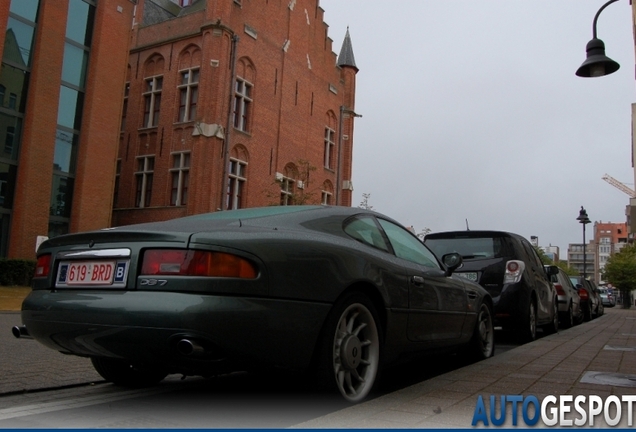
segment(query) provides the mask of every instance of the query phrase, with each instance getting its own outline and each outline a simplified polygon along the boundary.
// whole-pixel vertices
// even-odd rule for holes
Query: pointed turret
[[[352,67],[358,70],[356,65],[350,36],[348,26],[346,33],[340,53],[338,57],[337,63],[339,67],[347,66]]]

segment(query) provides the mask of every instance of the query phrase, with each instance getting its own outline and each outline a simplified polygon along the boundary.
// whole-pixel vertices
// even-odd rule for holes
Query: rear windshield
[[[504,237],[468,237],[466,238],[427,238],[425,244],[439,257],[448,253],[459,252],[465,260],[478,259],[487,259],[507,257],[511,255]]]

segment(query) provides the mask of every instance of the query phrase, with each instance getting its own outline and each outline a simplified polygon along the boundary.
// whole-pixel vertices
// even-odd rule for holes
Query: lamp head
[[[586,211],[582,205],[581,208],[578,218],[576,219],[582,224],[587,224],[591,222],[588,216]]]
[[[620,65],[610,58],[605,55],[605,46],[603,41],[597,38],[595,38],[588,42],[586,49],[587,57],[586,59],[576,72],[576,75],[580,77],[598,77],[608,75],[615,72],[619,69]]]

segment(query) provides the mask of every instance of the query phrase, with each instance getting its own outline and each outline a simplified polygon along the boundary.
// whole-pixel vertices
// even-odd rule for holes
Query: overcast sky
[[[364,117],[356,119],[354,137],[353,206],[359,206],[365,194],[370,194],[369,205],[419,232],[428,227],[433,232],[462,229],[488,229],[513,231],[528,238],[538,236],[540,246],[560,246],[562,259],[566,259],[568,243],[582,243],[582,227],[576,219],[583,205],[592,221],[624,222],[629,196],[601,179],[605,172],[634,189],[634,172],[631,165],[631,104],[635,102],[634,47],[630,0],[621,0],[608,6],[599,17],[596,34],[605,42],[607,55],[622,65],[618,72],[601,78],[579,78],[574,73],[585,59],[585,46],[592,37],[592,19],[606,0],[404,0],[397,2],[374,0],[320,0],[335,53],[339,52],[348,25],[358,71],[355,111]],[[592,239],[593,224],[586,227],[586,239]]]

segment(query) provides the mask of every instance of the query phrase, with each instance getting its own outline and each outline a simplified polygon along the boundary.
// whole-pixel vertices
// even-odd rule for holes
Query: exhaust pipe
[[[21,325],[23,326],[16,326],[12,327],[12,334],[13,334],[15,338],[22,338],[31,339],[31,337],[26,327],[27,326]]]
[[[187,356],[193,355],[197,355],[205,353],[205,348],[201,345],[195,341],[188,339],[181,339],[177,344],[177,351],[181,354]]]

